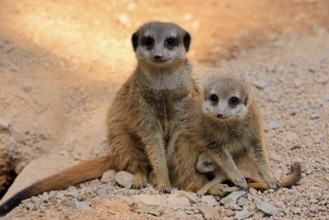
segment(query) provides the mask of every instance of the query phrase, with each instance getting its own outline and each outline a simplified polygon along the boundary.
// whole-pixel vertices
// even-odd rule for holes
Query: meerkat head
[[[236,119],[243,119],[247,114],[249,106],[249,88],[247,84],[242,80],[230,77],[211,77],[204,85],[204,96],[203,109],[204,113],[213,115],[219,119],[223,120]]]
[[[173,23],[149,22],[140,27],[132,36],[132,43],[138,62],[142,62],[151,65],[156,66],[163,67],[168,65],[185,61],[186,57],[186,53],[188,52],[191,40],[190,34],[186,31],[177,25]]]
[[[207,155],[209,154],[203,153],[199,156],[199,158],[196,167],[197,171],[201,173],[206,173],[213,172],[215,169],[215,164],[213,160]]]

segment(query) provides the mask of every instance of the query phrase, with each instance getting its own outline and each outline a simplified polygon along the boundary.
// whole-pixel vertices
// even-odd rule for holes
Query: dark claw
[[[160,193],[169,194],[171,193],[172,187],[170,186],[166,186],[168,187],[161,187],[159,190]]]
[[[249,192],[249,188],[248,187],[246,188],[247,187],[242,187],[242,190],[248,193]]]

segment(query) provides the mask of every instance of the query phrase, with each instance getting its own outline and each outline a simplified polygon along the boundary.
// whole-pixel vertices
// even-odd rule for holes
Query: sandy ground
[[[37,1],[0,1],[0,119],[7,119],[10,123],[8,128],[0,128],[0,186],[3,194],[16,174],[20,173],[12,192],[32,181],[69,166],[75,161],[102,154],[106,146],[104,121],[106,110],[115,94],[134,68],[135,62],[130,40],[131,33],[140,25],[149,20],[174,21],[190,31],[193,40],[189,57],[194,66],[194,76],[201,81],[211,72],[232,74],[246,78],[251,84],[264,116],[267,142],[271,158],[271,164],[277,176],[284,177],[291,163],[298,160],[303,166],[303,177],[299,185],[289,189],[281,189],[277,192],[249,193],[250,202],[242,208],[254,211],[253,219],[264,216],[252,203],[258,197],[278,207],[281,211],[272,219],[328,219],[329,181],[328,140],[329,120],[329,3],[324,0],[266,1],[257,0],[239,1],[205,1],[200,5],[199,1],[178,1],[174,4],[170,1],[111,1]],[[141,215],[131,211],[130,194],[158,194],[151,186],[142,191],[128,190],[95,180],[49,196],[48,200],[35,203],[32,208],[28,201],[11,212],[5,219],[118,219],[122,218],[139,219],[178,219],[203,218],[195,207],[190,213],[183,209],[176,210],[167,206],[162,216]],[[70,207],[65,201],[75,198],[89,203],[92,209],[84,211]],[[218,204],[214,205],[221,217],[230,219],[237,211]],[[101,196],[94,191],[104,187],[108,192]],[[166,200],[168,195],[157,195]],[[28,164],[25,173],[20,171]]]

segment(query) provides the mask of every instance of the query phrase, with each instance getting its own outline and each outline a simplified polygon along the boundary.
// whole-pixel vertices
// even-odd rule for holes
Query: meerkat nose
[[[219,118],[223,118],[225,116],[222,114],[217,114],[218,119]]]
[[[160,61],[163,57],[164,56],[160,54],[156,54],[154,57],[155,60]]]

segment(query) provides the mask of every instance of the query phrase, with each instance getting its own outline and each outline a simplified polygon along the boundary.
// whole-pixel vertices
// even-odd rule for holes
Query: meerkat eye
[[[216,94],[211,94],[209,97],[210,101],[214,104],[216,104],[217,103],[219,98],[218,97]]]
[[[233,107],[234,107],[239,104],[240,101],[239,98],[235,97],[231,97],[228,101],[229,105]]]
[[[151,37],[143,37],[141,41],[141,44],[149,49],[151,49],[153,47],[154,43],[154,39]]]
[[[172,47],[178,46],[178,39],[174,37],[170,37],[166,39],[166,45],[170,48],[174,48]]]
[[[206,161],[202,164],[207,167],[214,165],[210,162]]]

